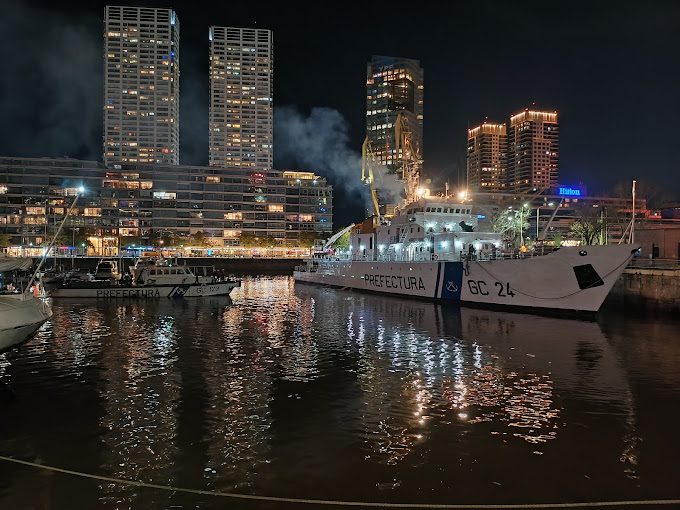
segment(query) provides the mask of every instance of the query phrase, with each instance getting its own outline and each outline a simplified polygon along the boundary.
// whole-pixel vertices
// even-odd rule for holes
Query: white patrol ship
[[[596,312],[638,247],[628,244],[593,246],[563,247],[547,255],[533,256],[526,254],[521,258],[507,258],[503,256],[501,235],[495,233],[477,231],[478,220],[469,203],[457,203],[447,199],[429,197],[409,204],[387,223],[377,225],[367,221],[356,227],[352,227],[349,250],[343,253],[325,254],[313,257],[304,265],[296,268],[294,275],[296,281],[345,288],[439,300],[449,300],[483,305]]]
[[[138,259],[134,266],[130,268],[130,274],[120,279],[112,277],[99,279],[67,281],[61,286],[52,290],[49,295],[56,298],[99,298],[103,299],[120,298],[176,298],[229,295],[234,288],[240,286],[240,280],[225,279],[212,276],[200,276],[193,273],[189,267],[173,264],[168,259]]]

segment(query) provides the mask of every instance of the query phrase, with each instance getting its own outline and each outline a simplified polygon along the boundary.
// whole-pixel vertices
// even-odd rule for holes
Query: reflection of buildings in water
[[[110,333],[110,327],[101,309],[85,304],[56,301],[51,303],[54,313],[52,317],[30,342],[31,355],[38,356],[44,356],[51,355],[51,364],[55,367],[82,374],[82,368],[91,362],[91,358],[97,356]]]
[[[597,406],[606,403],[633,411],[627,395],[625,376],[608,346],[597,323],[451,307],[416,301],[353,293],[343,319],[345,337],[358,355],[358,381],[363,391],[364,408],[361,416],[364,440],[372,458],[390,464],[399,463],[418,445],[427,442],[430,420],[473,427],[492,436],[512,437],[531,444],[549,443],[560,435],[565,418],[562,407],[566,404]],[[328,303],[318,299],[316,317],[325,317]],[[313,295],[314,290],[298,292]]]
[[[102,375],[101,398],[105,411],[101,419],[104,471],[114,477],[136,480],[157,481],[170,484],[175,482],[173,465],[177,454],[175,440],[177,433],[176,406],[182,382],[177,376],[175,369],[178,336],[171,306],[165,302],[110,304],[116,309],[109,326],[116,345],[102,345],[100,365],[107,371]],[[127,489],[112,485],[103,485],[104,501],[111,504],[134,505],[139,495]]]
[[[626,415],[625,423],[620,438],[623,448],[621,456],[627,476],[633,477],[639,440],[635,431],[635,409],[626,375],[597,322],[487,311],[462,308],[461,315],[466,336],[493,347],[500,359],[513,360],[524,368],[522,385],[527,385],[528,400],[514,398],[510,400],[509,415],[523,418],[520,422],[513,420],[508,424],[517,424],[528,430],[537,430],[536,423],[541,424],[559,410],[548,405],[557,391],[561,396],[559,405],[561,412],[560,422],[569,420],[564,414],[574,413]],[[556,437],[558,429],[549,432],[549,427],[543,426],[542,431],[548,430],[547,438],[544,432],[528,437],[522,432],[514,434],[533,442]]]
[[[277,379],[305,382],[318,377],[318,358],[319,350],[314,333],[315,321],[315,300],[307,297],[299,298],[292,292],[293,279],[283,278],[245,279],[238,293],[234,295],[235,306],[222,309],[215,328],[219,333],[217,341],[210,344],[205,355],[205,375],[208,398],[209,417],[206,433],[207,450],[206,477],[209,485],[214,487],[240,489],[252,486],[262,477],[266,467],[271,461],[272,437],[271,438],[273,386]]]
[[[366,303],[366,298],[357,298],[357,305],[347,313],[347,336],[355,340],[360,354],[358,380],[364,392],[365,404],[363,415],[364,438],[372,455],[389,464],[396,464],[406,457],[418,442],[427,441],[429,419],[436,418],[440,421],[475,424],[484,421],[494,421],[518,431],[513,434],[531,442],[544,441],[555,436],[559,411],[554,408],[551,382],[548,376],[531,373],[521,374],[506,369],[492,350],[476,342],[469,342],[446,334],[445,317],[455,326],[459,323],[444,314],[458,310],[430,304],[387,299]]]

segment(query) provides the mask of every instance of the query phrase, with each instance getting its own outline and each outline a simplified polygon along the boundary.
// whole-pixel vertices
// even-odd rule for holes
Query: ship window
[[[417,230],[419,233],[421,230],[419,226]]]
[[[435,212],[441,213],[442,212],[442,208],[437,208],[437,211]]]
[[[455,210],[455,213],[460,213],[460,209],[459,208]]]
[[[586,264],[584,265],[574,266],[573,269],[580,289],[586,289],[604,285],[604,283],[600,276],[591,264]]]

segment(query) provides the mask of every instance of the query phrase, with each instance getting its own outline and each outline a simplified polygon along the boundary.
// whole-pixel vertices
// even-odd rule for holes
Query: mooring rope
[[[636,500],[558,503],[499,504],[454,504],[408,503],[369,502],[351,501],[325,500],[254,495],[197,489],[171,486],[93,474],[61,468],[0,455],[0,460],[59,473],[123,485],[183,493],[217,497],[279,503],[290,503],[316,505],[374,508],[412,508],[452,510],[496,509],[574,508],[645,506],[680,505],[680,499]]]

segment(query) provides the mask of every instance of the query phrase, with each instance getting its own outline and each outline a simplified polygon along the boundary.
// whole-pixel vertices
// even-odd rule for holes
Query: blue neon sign
[[[559,187],[558,191],[558,195],[563,196],[574,196],[578,197],[582,196],[582,190],[577,188],[565,187]]]

